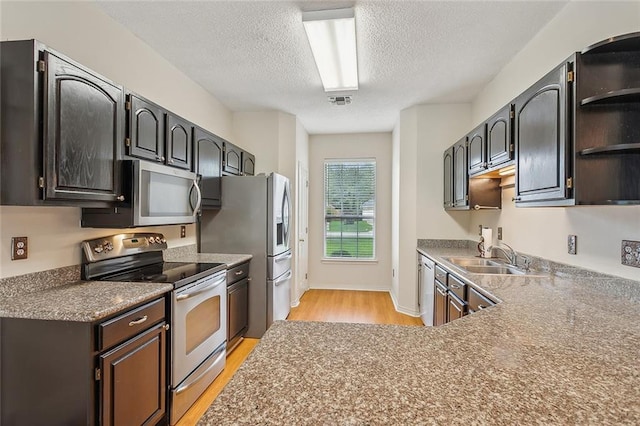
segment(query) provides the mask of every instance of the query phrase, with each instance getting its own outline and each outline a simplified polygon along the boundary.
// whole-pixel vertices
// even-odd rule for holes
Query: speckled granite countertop
[[[190,245],[173,248],[165,251],[163,257],[165,261],[180,262],[209,263],[226,263],[228,268],[231,268],[252,259],[252,255],[248,254],[234,254],[212,253],[198,253],[195,245]]]
[[[640,424],[640,282],[576,270],[559,268],[547,276],[497,276],[465,274],[456,270],[456,274],[478,285],[502,301],[497,305],[437,328],[398,326],[283,321],[275,323],[200,421],[202,425],[258,424],[263,425],[295,424],[299,425],[530,424]],[[466,248],[422,248],[438,262],[451,267],[442,257],[476,255]]]
[[[68,284],[51,288],[37,292],[29,293],[5,299],[0,304],[0,317],[48,320],[60,320],[84,322],[89,322],[101,319],[145,301],[153,299],[173,289],[172,284],[95,281],[79,281]]]

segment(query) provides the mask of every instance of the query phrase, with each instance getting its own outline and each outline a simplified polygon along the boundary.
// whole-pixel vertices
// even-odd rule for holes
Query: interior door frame
[[[308,280],[308,215],[309,185],[309,172],[300,161],[298,161],[296,175],[296,197],[295,202],[296,206],[295,247],[295,269],[296,275],[295,280],[294,293],[292,296],[292,305],[297,306],[299,299],[309,287]],[[306,256],[302,256],[301,253],[306,253]]]

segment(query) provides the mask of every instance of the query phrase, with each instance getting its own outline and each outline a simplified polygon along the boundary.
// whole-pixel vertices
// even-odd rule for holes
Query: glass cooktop
[[[190,279],[195,280],[223,269],[219,267],[226,264],[220,263],[195,263],[173,262],[161,262],[137,269],[112,274],[101,277],[102,281],[152,282],[171,283],[175,284],[181,281]]]

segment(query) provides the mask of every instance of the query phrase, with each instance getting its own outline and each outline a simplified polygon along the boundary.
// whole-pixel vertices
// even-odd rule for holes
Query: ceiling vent
[[[331,96],[327,98],[329,102],[334,105],[347,105],[351,104],[352,100],[352,96]]]

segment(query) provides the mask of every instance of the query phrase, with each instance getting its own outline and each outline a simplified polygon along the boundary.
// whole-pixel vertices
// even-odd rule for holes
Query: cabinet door
[[[99,364],[102,372],[99,404],[101,425],[155,425],[164,415],[166,411],[166,335],[164,322],[128,341],[99,357]]]
[[[45,183],[44,199],[51,199],[97,201],[115,201],[120,194],[119,147],[124,138],[124,101],[122,88],[51,52],[45,52],[46,65],[44,103],[44,157]]]
[[[447,323],[447,293],[444,289],[439,286],[437,280],[435,284],[434,301],[434,326],[438,326]]]
[[[464,138],[454,145],[453,150],[453,176],[454,198],[453,202],[455,207],[463,207],[468,205],[468,186],[467,163],[466,138]]]
[[[567,115],[569,109],[566,79],[568,68],[567,64],[563,64],[548,74],[518,97],[515,102],[516,168],[516,201],[520,203],[542,201],[562,200],[568,198],[567,178],[568,178],[569,122]]]
[[[443,161],[444,179],[444,189],[443,204],[445,208],[453,207],[453,147],[451,147],[444,152]]]
[[[201,175],[200,187],[202,192],[202,207],[219,207],[221,204],[221,179],[222,171],[223,141],[214,135],[199,128],[194,128],[195,160],[194,169],[197,174]]]
[[[467,151],[468,161],[468,174],[470,175],[480,173],[487,169],[486,148],[486,130],[487,128],[485,122],[467,135],[468,145]]]
[[[241,150],[237,147],[229,142],[225,142],[225,156],[223,166],[223,171],[228,174],[237,175],[241,175]]]
[[[242,154],[242,159],[243,163],[242,168],[242,173],[243,175],[252,176],[255,174],[255,157],[253,154],[243,151]]]
[[[447,297],[447,317],[448,323],[456,319],[462,318],[464,315],[464,305],[459,302],[456,297],[450,294]]]
[[[165,148],[165,120],[164,116],[165,112],[162,108],[134,94],[129,94],[127,101],[128,122],[127,137],[126,143],[127,147],[127,155],[159,162],[164,163],[165,159],[164,146]]]
[[[229,287],[227,297],[228,310],[227,311],[228,320],[227,324],[228,326],[227,341],[230,345],[233,343],[234,339],[244,334],[248,326],[248,288],[249,282],[247,278],[245,278]]]
[[[166,126],[166,163],[171,166],[184,169],[191,170],[192,146],[192,140],[191,123],[179,117],[172,113],[167,113]]]
[[[487,122],[487,133],[488,167],[491,168],[497,166],[511,160],[513,151],[512,134],[512,105],[507,105],[491,117]]]

